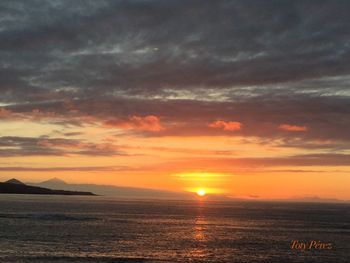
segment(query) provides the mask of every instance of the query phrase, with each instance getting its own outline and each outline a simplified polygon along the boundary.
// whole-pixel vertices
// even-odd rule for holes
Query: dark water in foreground
[[[350,262],[350,204],[301,204],[240,202],[230,203],[186,201],[120,201],[98,197],[69,197],[0,195],[0,262],[270,262],[311,262],[324,263]],[[332,250],[312,250],[302,251],[289,249],[292,240],[307,241],[318,240],[332,244]]]

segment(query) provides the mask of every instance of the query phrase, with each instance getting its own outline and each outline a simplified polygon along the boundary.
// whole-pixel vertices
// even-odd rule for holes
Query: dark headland
[[[78,195],[91,196],[95,196],[95,194],[91,192],[74,191],[60,190],[54,190],[47,188],[40,187],[34,186],[30,186],[23,183],[16,179],[12,179],[5,182],[0,183],[0,194],[26,194],[47,195]]]

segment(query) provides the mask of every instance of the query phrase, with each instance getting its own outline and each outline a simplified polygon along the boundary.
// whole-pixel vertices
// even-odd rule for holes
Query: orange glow
[[[15,154],[1,158],[0,181],[16,178],[24,182],[38,182],[57,177],[69,183],[84,183],[158,189],[179,192],[195,193],[204,188],[206,195],[266,199],[278,199],[308,196],[317,196],[324,198],[350,199],[348,188],[350,182],[349,175],[350,169],[348,165],[325,165],[320,162],[316,163],[317,155],[310,159],[311,165],[304,163],[304,159],[290,158],[291,164],[286,162],[290,156],[318,153],[313,149],[306,150],[295,147],[282,147],[279,140],[263,144],[256,137],[226,136],[177,136],[143,137],[136,134],[130,129],[125,129],[122,137],[116,137],[111,129],[101,128],[101,125],[87,124],[84,128],[69,127],[64,132],[74,134],[66,137],[59,132],[59,125],[18,119],[0,124],[1,133],[5,138],[25,137],[18,143],[26,142],[23,147],[32,142],[27,137],[39,139],[33,143],[34,150],[43,149],[46,154],[48,148],[63,154],[54,155],[48,154],[42,156],[30,155],[23,157]],[[4,146],[4,151],[14,152],[19,146],[10,141],[14,146]],[[316,145],[328,144],[329,141],[311,141]],[[42,135],[52,134],[53,140]],[[135,130],[140,126],[135,125]]]

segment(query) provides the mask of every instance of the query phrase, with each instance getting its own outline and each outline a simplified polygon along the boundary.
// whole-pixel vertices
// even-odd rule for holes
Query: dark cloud
[[[132,170],[132,168],[121,166],[93,166],[73,167],[29,167],[10,166],[6,167],[0,167],[0,171],[11,171],[38,172],[55,172],[66,171],[77,172],[94,171],[98,172],[100,171],[102,172],[107,171],[111,172],[112,171],[124,171],[128,170],[128,171]]]
[[[61,149],[57,149],[49,147],[44,146],[39,144],[40,139],[36,138],[24,137],[15,137],[10,136],[6,137],[0,137],[0,157],[27,156],[33,156],[40,155],[51,156],[49,155],[56,156],[63,155],[66,153]]]
[[[348,131],[350,116],[349,106],[350,56],[350,36],[347,32],[350,25],[350,1],[299,1],[291,0],[261,1],[201,1],[197,0],[177,1],[34,1],[1,1],[0,10],[0,105],[5,103],[7,109],[25,115],[13,115],[17,118],[30,115],[32,119],[50,121],[63,125],[82,125],[86,122],[106,123],[106,121],[149,116],[160,118],[163,130],[156,133],[142,132],[142,136],[195,135],[231,135],[256,136],[270,140],[283,139],[283,143],[292,147],[297,144],[290,139],[301,138],[305,147],[312,147],[310,141],[321,140],[337,140],[336,146],[328,144],[329,148],[339,147],[340,142],[346,142],[343,148],[348,149],[350,137]],[[208,124],[219,121],[242,123],[242,128],[234,133],[221,129],[209,129]],[[22,150],[29,155],[37,151],[48,154],[66,154],[59,148],[28,147],[21,141]],[[114,149],[97,149],[93,146],[86,146],[79,154],[112,154]],[[305,127],[305,132],[296,134],[279,129],[280,125]]]
[[[2,136],[4,137],[0,137],[0,157],[30,156],[58,156],[81,155],[103,156],[122,155],[124,154],[117,150],[115,146],[108,144],[96,144],[79,140],[60,138],[49,138],[45,136],[39,137],[37,138],[29,137]]]
[[[265,168],[292,167],[307,167],[318,166],[322,167],[333,166],[350,166],[350,154],[305,154],[303,155],[298,155],[282,157],[267,157],[253,158],[249,157],[245,158],[187,158],[186,160],[170,162],[162,165],[180,172],[184,170],[184,169],[197,171],[203,170],[208,171],[212,170],[218,172],[230,173],[235,172],[269,172],[271,171]],[[276,172],[284,173],[295,172],[307,172],[303,169],[278,169]],[[335,172],[347,172],[345,171],[332,171]],[[313,173],[317,171],[309,171]]]
[[[244,163],[247,167],[252,166],[312,166],[346,166],[350,165],[350,154],[305,154],[303,155],[298,155],[286,157],[259,158],[244,158],[232,160],[233,163],[238,162]]]
[[[349,37],[346,33],[350,23],[348,12],[350,6],[347,1],[291,1],[166,1],[48,1],[44,3],[39,1],[3,1],[0,38],[0,47],[2,55],[2,72],[11,72],[11,84],[21,90],[25,88],[33,92],[42,89],[37,99],[44,97],[63,98],[67,92],[79,97],[90,96],[97,91],[101,94],[112,94],[119,93],[131,95],[158,94],[171,90],[200,87],[214,88],[292,82],[308,79],[349,74]],[[20,93],[15,87],[13,97],[6,100],[17,100]]]
[[[63,133],[63,135],[68,137],[73,136],[78,136],[84,134],[81,132],[65,132],[67,133]]]
[[[335,152],[341,152],[349,149],[350,145],[348,140],[340,140],[336,138],[332,139],[318,140],[314,140],[306,138],[302,138],[298,137],[292,138],[293,137],[289,138],[280,138],[274,142],[272,144],[277,147],[283,147],[300,148],[306,150],[319,150]],[[269,143],[269,142],[263,139],[259,143],[264,144]]]

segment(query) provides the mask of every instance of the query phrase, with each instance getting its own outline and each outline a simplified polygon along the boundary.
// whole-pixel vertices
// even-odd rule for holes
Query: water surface
[[[234,262],[289,262],[346,263],[350,262],[350,204],[264,203],[260,202],[231,202],[169,201],[131,201],[110,199],[103,197],[0,195],[0,262]],[[317,240],[333,244],[331,250],[291,250],[290,245],[293,240],[306,241]]]

